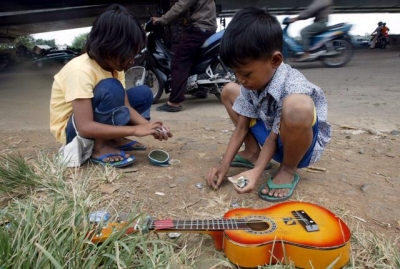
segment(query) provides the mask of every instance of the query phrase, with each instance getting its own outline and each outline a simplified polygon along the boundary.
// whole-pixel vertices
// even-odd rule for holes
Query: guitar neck
[[[147,229],[152,230],[168,230],[191,231],[195,231],[199,232],[204,231],[212,231],[235,230],[242,230],[248,228],[245,221],[238,219],[230,219],[208,220],[171,220],[165,219],[167,220],[150,220],[147,226]]]

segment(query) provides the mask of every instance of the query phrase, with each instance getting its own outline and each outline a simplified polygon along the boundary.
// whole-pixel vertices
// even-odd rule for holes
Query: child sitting
[[[55,75],[52,89],[50,105],[50,130],[60,143],[69,144],[77,135],[94,140],[93,150],[91,154],[91,162],[119,167],[132,164],[135,158],[124,151],[139,150],[147,149],[136,141],[130,141],[124,137],[131,136],[144,137],[142,136],[153,135],[155,139],[166,140],[172,136],[169,128],[160,121],[150,122],[150,108],[153,101],[152,91],[146,86],[140,86],[125,90],[125,81],[124,70],[133,64],[135,57],[145,45],[146,37],[138,19],[124,7],[119,5],[113,5],[95,20],[87,40],[84,54],[73,59],[67,64]]]
[[[222,91],[222,101],[231,119],[236,127],[233,133],[225,153],[219,165],[210,169],[207,180],[209,185],[215,188],[219,188],[224,180],[232,161],[243,159],[254,164],[253,168],[232,178],[237,179],[241,177],[247,181],[245,186],[233,185],[238,193],[246,193],[252,191],[264,169],[272,159],[280,163],[279,168],[273,177],[263,184],[258,194],[261,198],[270,201],[281,201],[290,197],[299,181],[299,176],[295,173],[298,168],[306,167],[319,159],[326,145],[330,139],[330,126],[327,122],[327,104],[323,91],[318,87],[309,82],[300,72],[283,63],[282,49],[283,43],[282,30],[278,21],[265,10],[253,7],[249,7],[238,12],[228,26],[221,41],[220,56],[223,62],[236,73],[239,84],[231,83],[226,85]],[[237,153],[244,141],[245,147],[244,151]]]

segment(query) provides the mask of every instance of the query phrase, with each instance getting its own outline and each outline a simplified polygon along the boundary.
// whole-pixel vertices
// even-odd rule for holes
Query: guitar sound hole
[[[246,223],[249,228],[254,231],[264,231],[269,229],[270,227],[270,225],[266,222],[259,220],[251,220],[251,221]]]

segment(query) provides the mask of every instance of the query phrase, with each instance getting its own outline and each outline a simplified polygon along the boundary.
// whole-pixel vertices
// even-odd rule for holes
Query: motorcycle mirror
[[[290,18],[289,17],[285,17],[282,23],[283,25],[287,25],[290,24]]]

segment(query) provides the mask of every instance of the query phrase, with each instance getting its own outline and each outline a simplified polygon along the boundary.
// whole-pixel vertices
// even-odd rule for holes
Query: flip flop
[[[254,168],[254,164],[248,160],[242,157],[241,156],[236,154],[233,160],[230,165],[232,167],[242,167],[251,169]],[[267,170],[271,168],[271,164],[269,163],[268,163],[264,170]]]
[[[134,146],[140,142],[133,140],[128,143],[122,146],[117,147],[117,149],[124,151],[128,151],[143,150],[147,150],[147,147],[143,146]]]
[[[273,181],[271,177],[267,180],[267,182],[263,184],[259,190],[258,194],[261,199],[271,202],[277,202],[287,200],[292,195],[294,190],[298,184],[300,179],[300,177],[298,174],[294,174],[294,178],[292,182],[287,184],[277,184],[273,183]],[[286,196],[282,197],[276,197],[265,194],[261,192],[265,187],[267,185],[269,189],[290,189],[289,193]]]
[[[135,159],[134,155],[127,158],[124,157],[126,155],[125,151],[122,150],[121,149],[120,154],[109,153],[99,156],[101,157],[95,158],[90,158],[91,163],[100,164],[104,166],[110,166],[118,168],[124,167],[130,165],[134,163]],[[116,162],[106,162],[102,161],[106,158],[111,157],[114,156],[121,156],[125,158],[123,160]]]

